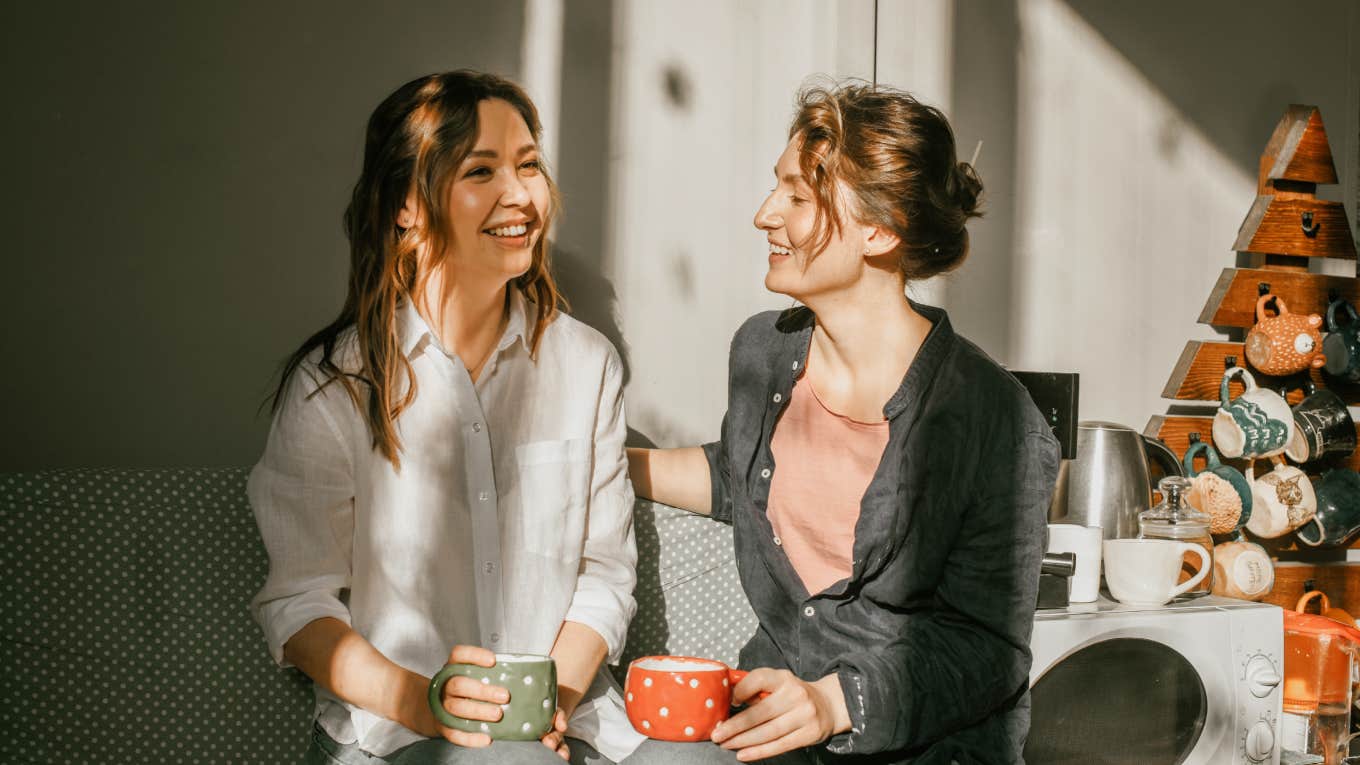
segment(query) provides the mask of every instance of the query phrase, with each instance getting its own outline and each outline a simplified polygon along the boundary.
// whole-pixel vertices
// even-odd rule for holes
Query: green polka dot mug
[[[471,733],[488,733],[493,740],[527,741],[538,740],[550,730],[557,707],[557,676],[555,662],[549,655],[497,653],[495,667],[461,663],[446,664],[431,680],[428,692],[429,705],[437,721],[446,727]],[[508,691],[511,700],[501,706],[503,716],[498,722],[487,722],[462,718],[450,714],[442,704],[443,687],[452,677],[469,677],[485,684],[500,686]]]

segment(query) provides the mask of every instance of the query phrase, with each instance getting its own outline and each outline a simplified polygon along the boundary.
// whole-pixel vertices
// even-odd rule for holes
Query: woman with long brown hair
[[[632,612],[636,554],[631,522],[633,494],[625,471],[621,360],[605,338],[559,311],[560,299],[549,268],[546,238],[559,205],[539,151],[540,126],[534,106],[519,87],[494,75],[459,71],[414,79],[383,100],[368,122],[362,171],[343,219],[350,246],[350,287],[339,317],[304,342],[284,366],[267,446],[248,483],[248,494],[270,559],[269,575],[251,606],[276,661],[303,671],[315,682],[316,716],[308,763],[533,763],[598,751],[621,760],[642,740],[628,725],[618,688],[602,664],[617,661]],[[559,708],[553,728],[539,742],[505,742],[440,726],[426,703],[428,679],[448,661],[494,666],[496,651],[551,654],[557,664]],[[504,688],[456,677],[443,687],[443,705],[452,715],[495,722],[508,695]]]
[[[957,268],[968,252],[967,220],[977,215],[981,183],[970,164],[957,161],[953,133],[943,113],[891,88],[852,84],[805,89],[775,171],[776,184],[754,217],[768,241],[766,288],[795,298],[802,306],[753,316],[738,331],[731,344],[728,403],[719,441],[691,449],[629,450],[630,471],[638,493],[733,525],[740,579],[760,623],[739,661],[750,673],[734,690],[735,701],[755,702],[716,729],[712,744],[693,745],[695,761],[753,761],[777,756],[781,762],[1019,763],[1028,723],[1028,651],[1048,504],[1058,465],[1057,441],[1019,383],[975,346],[953,332],[946,312],[906,298],[909,284]]]

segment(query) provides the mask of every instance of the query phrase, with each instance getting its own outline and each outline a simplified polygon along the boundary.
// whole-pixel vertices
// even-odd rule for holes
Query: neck
[[[903,282],[894,276],[887,278],[864,278],[848,289],[809,298],[805,303],[817,317],[812,342],[817,361],[831,372],[853,379],[883,379],[895,389],[930,329],[930,322],[914,310],[905,297]]]
[[[504,330],[507,320],[507,283],[499,280],[455,279],[442,267],[430,275],[417,308],[435,333],[445,349],[461,359],[475,381]]]

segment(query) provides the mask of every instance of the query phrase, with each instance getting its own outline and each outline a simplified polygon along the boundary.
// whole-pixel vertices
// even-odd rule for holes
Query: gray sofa
[[[309,681],[296,670],[279,670],[269,659],[260,633],[245,606],[265,577],[266,557],[245,498],[245,469],[190,469],[186,470],[70,470],[0,475],[0,527],[6,539],[0,557],[0,586],[4,595],[0,618],[0,738],[5,747],[4,761],[22,763],[284,763],[297,761],[306,745],[311,704]],[[638,614],[630,629],[625,659],[656,653],[699,654],[731,662],[756,625],[736,578],[730,528],[674,509],[640,501],[635,509],[639,556]]]

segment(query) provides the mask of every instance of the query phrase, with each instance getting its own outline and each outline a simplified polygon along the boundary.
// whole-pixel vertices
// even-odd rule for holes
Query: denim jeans
[[[458,747],[440,739],[428,739],[402,748],[382,758],[365,752],[356,745],[336,743],[318,724],[314,724],[312,742],[304,757],[304,765],[480,765],[484,763],[498,765],[561,765],[561,759],[538,742],[495,742],[489,747],[478,749]],[[618,765],[732,765],[736,763],[735,753],[709,743],[673,743],[649,739]],[[616,765],[583,741],[568,737],[567,742],[571,754],[570,765]],[[802,751],[762,761],[771,765],[798,765],[814,761]]]

